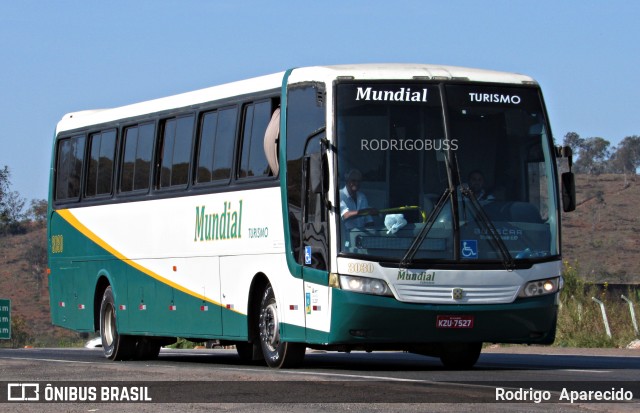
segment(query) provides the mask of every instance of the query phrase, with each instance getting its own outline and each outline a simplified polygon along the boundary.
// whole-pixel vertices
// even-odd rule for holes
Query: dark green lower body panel
[[[487,342],[537,344],[551,344],[555,337],[557,314],[557,308],[554,295],[525,299],[519,299],[510,304],[492,305],[440,305],[403,303],[389,297],[381,297],[347,292],[333,288],[332,318],[329,344],[361,345],[370,344],[391,345],[458,342]],[[438,315],[473,316],[473,328],[436,328]]]
[[[172,336],[209,339],[218,338],[246,340],[248,336],[247,316],[185,293],[156,280],[120,261],[107,259],[102,261],[77,261],[73,264],[78,268],[70,270],[54,266],[50,282],[51,313],[53,324],[77,331],[90,332],[100,329],[94,317],[99,311],[101,292],[97,287],[101,275],[108,279],[115,294],[118,329],[121,334]]]

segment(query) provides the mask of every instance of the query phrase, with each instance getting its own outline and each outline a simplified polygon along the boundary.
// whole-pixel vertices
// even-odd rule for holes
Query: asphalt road
[[[355,353],[350,354],[309,351],[301,368],[288,370],[274,370],[263,366],[242,364],[234,350],[162,350],[158,359],[153,361],[112,362],[105,359],[100,349],[0,349],[0,411],[14,412],[35,411],[190,411],[262,412],[267,411],[291,412],[446,411],[476,412],[479,408],[490,411],[612,411],[631,412],[640,410],[640,350],[593,349],[566,349],[517,346],[485,349],[474,369],[467,371],[446,371],[437,359],[399,352]],[[7,402],[8,398],[19,399],[21,389],[15,383],[38,384],[40,402]],[[596,402],[597,392],[603,397],[633,398],[632,402],[610,403]],[[114,401],[143,401],[134,403],[103,403],[102,399]],[[77,401],[73,403],[51,402],[55,399]]]

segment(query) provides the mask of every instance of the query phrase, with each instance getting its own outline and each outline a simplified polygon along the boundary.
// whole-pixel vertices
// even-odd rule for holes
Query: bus
[[[483,343],[551,344],[555,337],[559,290],[563,287],[559,215],[576,207],[572,173],[558,171],[571,160],[567,149],[555,147],[538,82],[524,75],[458,67],[416,64],[368,64],[306,67],[116,108],[67,113],[57,125],[52,153],[48,216],[49,287],[52,324],[80,332],[100,332],[105,357],[114,360],[157,358],[160,348],[181,338],[197,342],[216,340],[223,345],[234,345],[241,360],[279,368],[300,365],[308,348],[335,351],[405,351],[439,358],[446,368],[471,368],[477,362]]]

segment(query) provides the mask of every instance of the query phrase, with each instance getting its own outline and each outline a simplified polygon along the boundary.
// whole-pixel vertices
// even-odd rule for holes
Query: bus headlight
[[[365,277],[361,277],[341,275],[340,278],[340,286],[343,290],[367,294],[387,296],[393,296],[393,295],[388,285],[384,280]]]
[[[555,293],[559,291],[563,287],[563,282],[562,277],[555,277],[553,278],[539,280],[528,282],[520,292],[518,297],[532,297]]]

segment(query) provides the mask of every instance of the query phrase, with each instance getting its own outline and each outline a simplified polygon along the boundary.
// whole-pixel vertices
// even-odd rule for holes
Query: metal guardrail
[[[601,311],[605,327],[606,333],[609,338],[612,338],[612,336],[607,316],[605,307],[604,302],[603,302],[599,300],[592,296],[592,300],[599,304]]]
[[[606,312],[605,303],[598,299],[592,296],[592,300],[597,303],[600,307],[604,325],[606,333],[609,338],[612,338],[612,335],[608,319]],[[635,335],[640,336],[637,319],[635,314],[634,303],[630,299],[623,295],[619,296],[628,304]]]
[[[634,303],[629,299],[623,295],[621,295],[621,298],[625,301],[626,301],[628,305],[630,310],[631,318],[634,329],[635,334],[636,336],[640,336],[638,325],[634,309]]]

